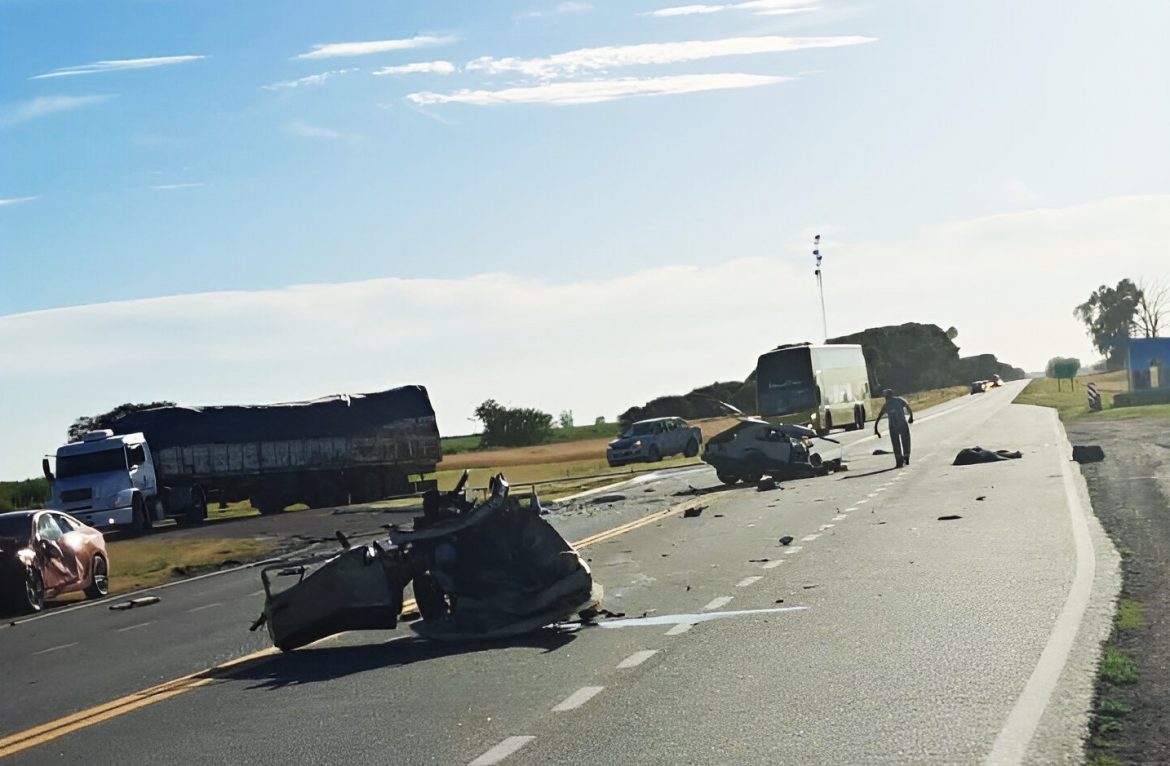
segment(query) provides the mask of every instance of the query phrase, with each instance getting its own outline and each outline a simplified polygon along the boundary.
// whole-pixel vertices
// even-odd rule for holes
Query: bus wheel
[[[832,415],[830,411],[826,410],[823,422],[823,427],[817,430],[818,435],[825,436],[829,434],[833,427]]]
[[[739,481],[739,477],[733,474],[723,473],[717,473],[717,477],[724,485],[734,485]]]
[[[856,430],[864,430],[866,419],[866,413],[863,405],[858,405],[856,409]]]

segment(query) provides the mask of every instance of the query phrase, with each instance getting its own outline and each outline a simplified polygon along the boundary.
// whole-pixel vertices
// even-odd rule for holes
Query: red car
[[[109,582],[109,560],[105,541],[101,532],[64,513],[42,510],[0,513],[0,597],[6,604],[23,612],[34,612],[42,609],[46,598],[53,598],[68,593],[83,591],[88,598],[99,598],[108,594]]]

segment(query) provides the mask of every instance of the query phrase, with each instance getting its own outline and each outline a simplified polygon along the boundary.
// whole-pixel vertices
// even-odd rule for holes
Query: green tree
[[[93,416],[82,416],[76,419],[68,428],[67,437],[68,441],[79,441],[87,432],[110,428],[112,424],[120,418],[133,412],[160,407],[175,406],[175,402],[167,401],[160,401],[151,403],[125,403],[107,412]]]
[[[481,447],[498,447],[529,446],[544,443],[551,433],[553,418],[550,414],[531,408],[508,408],[490,398],[478,406],[474,412],[476,418],[482,422],[484,427],[481,436]]]
[[[572,410],[566,410],[561,412],[558,418],[558,426],[561,428],[574,428],[574,418]]]
[[[1076,358],[1054,357],[1047,362],[1046,369],[1046,377],[1058,379],[1058,389],[1061,381],[1068,378],[1071,386],[1080,369],[1081,364],[1080,360]]]
[[[1143,292],[1131,279],[1122,279],[1114,288],[1103,285],[1091,294],[1089,299],[1075,308],[1074,315],[1085,324],[1088,334],[1097,350],[1105,356],[1108,369],[1120,369],[1123,365],[1128,340],[1134,333],[1136,315],[1143,300]]]

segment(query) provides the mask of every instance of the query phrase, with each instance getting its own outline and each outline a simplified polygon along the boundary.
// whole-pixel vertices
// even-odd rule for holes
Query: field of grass
[[[604,457],[597,457],[595,452],[592,457],[576,460],[537,463],[469,467],[471,474],[468,486],[478,488],[487,486],[489,480],[496,472],[503,472],[510,485],[522,491],[525,483],[564,480],[538,487],[541,498],[555,499],[601,484],[621,481],[623,476],[632,476],[641,471],[675,467],[696,462],[696,458],[673,457],[654,463],[636,464],[619,468],[611,468]],[[450,490],[457,482],[464,471],[462,467],[456,469],[443,469],[429,476],[438,480],[440,490]],[[610,478],[592,480],[579,478],[606,473]]]
[[[164,537],[148,536],[140,539],[109,542],[111,593],[121,593],[165,583],[180,577],[200,573],[230,562],[246,563],[263,559],[277,549],[274,541],[247,539],[207,539],[193,538],[168,540]]]
[[[553,428],[546,445],[602,439],[610,440],[616,437],[620,431],[620,423],[605,423],[598,425],[576,426],[568,428]],[[444,455],[453,455],[480,450],[481,441],[479,435],[466,435],[441,438],[441,444]],[[497,448],[490,451],[504,451],[504,448]]]
[[[1021,404],[1030,404],[1055,408],[1063,421],[1079,418],[1089,418],[1103,420],[1121,420],[1150,417],[1170,417],[1170,405],[1153,405],[1113,408],[1113,394],[1126,391],[1128,387],[1125,371],[1079,376],[1071,387],[1068,381],[1058,381],[1050,378],[1034,379],[1014,402]],[[1102,396],[1102,412],[1092,412],[1088,409],[1086,385],[1090,382],[1095,382]]]

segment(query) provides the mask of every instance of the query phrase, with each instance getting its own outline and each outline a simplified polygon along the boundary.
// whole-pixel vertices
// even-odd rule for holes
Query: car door
[[[36,552],[36,561],[41,573],[45,588],[46,595],[51,597],[64,591],[77,581],[76,556],[68,555],[63,544],[64,533],[52,513],[45,512],[36,517],[33,546]]]
[[[89,540],[89,536],[80,522],[64,514],[54,513],[54,518],[63,534],[60,545],[66,566],[72,574],[72,583],[76,584],[87,580],[90,569],[92,550]]]

